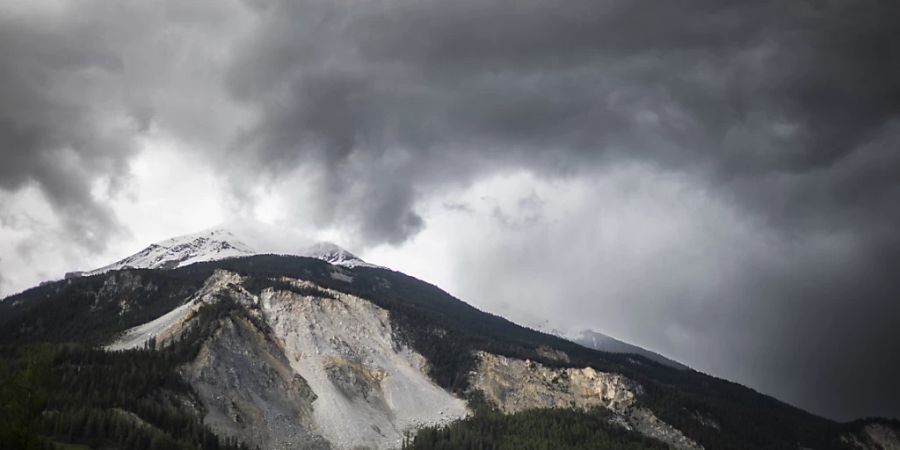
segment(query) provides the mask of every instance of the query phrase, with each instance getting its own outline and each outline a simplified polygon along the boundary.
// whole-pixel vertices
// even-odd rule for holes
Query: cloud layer
[[[520,284],[549,269],[559,234],[587,236],[579,248],[609,249],[609,235],[592,231],[604,224],[622,226],[619,249],[643,248],[640,257],[605,258],[589,251],[578,257],[578,267],[615,267],[616,279],[631,281],[606,292],[550,269],[546,296],[560,295],[549,304],[597,314],[614,304],[631,328],[651,328],[667,317],[690,338],[682,342],[663,331],[628,336],[688,359],[694,345],[710,356],[695,363],[766,387],[816,411],[840,417],[873,413],[900,416],[900,391],[889,381],[900,376],[892,322],[900,290],[890,269],[900,265],[900,33],[893,24],[900,4],[873,0],[856,2],[618,1],[575,0],[559,4],[528,0],[209,1],[193,2],[64,2],[47,0],[0,5],[0,188],[6,196],[32,191],[50,206],[63,242],[96,253],[131,232],[122,199],[135,193],[134,161],[158,142],[170,143],[219,177],[231,209],[252,215],[276,196],[282,220],[345,233],[363,248],[387,244],[406,249],[429,234],[459,246],[478,241],[479,229],[462,226],[469,234],[433,235],[440,217],[433,205],[504,173],[528,173],[536,183],[573,183],[579,187],[579,213],[555,217],[570,192],[549,190],[498,216],[476,207],[480,200],[453,202],[459,212],[472,209],[533,246],[525,255],[514,251],[517,241],[498,237],[489,257],[482,254],[472,285],[491,292],[493,279]],[[624,215],[610,218],[610,190],[603,180],[622,176],[648,184]],[[0,225],[8,233],[45,234],[8,201]],[[677,268],[667,242],[696,265]],[[580,326],[578,315],[558,314],[558,321]],[[3,262],[22,258],[28,247],[20,245]],[[498,308],[517,294],[496,292]],[[454,251],[447,271],[467,255]],[[501,255],[517,255],[526,265],[512,264]],[[662,230],[674,234],[660,242],[651,238]],[[205,201],[182,192],[183,202]],[[867,386],[862,394],[845,386]]]

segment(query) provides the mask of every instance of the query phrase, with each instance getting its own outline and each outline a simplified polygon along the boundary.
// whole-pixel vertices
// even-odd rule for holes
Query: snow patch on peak
[[[364,261],[348,251],[330,242],[318,242],[305,248],[300,254],[324,260],[332,264],[353,268],[358,266],[377,267]]]
[[[243,221],[228,223],[195,233],[174,237],[152,244],[135,254],[107,266],[83,273],[83,275],[92,275],[127,268],[172,269],[199,262],[212,261],[259,254],[283,254],[317,258],[332,264],[348,267],[379,267],[366,262],[344,249],[330,242],[315,242],[295,231],[264,223]]]
[[[251,255],[256,253],[253,249],[226,230],[211,230],[167,239],[150,245],[137,253],[105,267],[86,272],[85,275],[92,275],[109,271],[128,268],[168,269],[183,266],[198,262],[224,259]]]

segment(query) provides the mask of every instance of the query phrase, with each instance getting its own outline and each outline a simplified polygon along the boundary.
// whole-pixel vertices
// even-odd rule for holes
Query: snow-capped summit
[[[317,258],[333,264],[348,267],[368,266],[375,267],[333,243],[311,241],[301,236],[295,231],[257,222],[232,222],[202,231],[168,239],[152,244],[140,251],[110,265],[83,273],[83,275],[91,275],[124,268],[175,268],[198,262],[209,261],[260,254],[286,254]]]
[[[364,261],[348,251],[330,242],[317,242],[306,247],[303,251],[301,256],[307,256],[321,259],[335,265],[339,265],[347,267],[365,266],[372,267],[376,267]]]

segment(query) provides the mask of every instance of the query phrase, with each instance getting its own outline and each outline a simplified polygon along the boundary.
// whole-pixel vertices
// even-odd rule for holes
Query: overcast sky
[[[900,417],[900,64],[900,1],[546,0],[202,0],[196,1],[2,0],[0,11],[0,291],[5,296],[70,270],[100,267],[158,240],[243,216],[298,229],[313,237],[332,239],[370,260],[433,282],[478,307],[533,325],[541,324],[569,331],[591,328],[665,354],[706,372],[741,382],[822,415],[842,419],[871,415]]]

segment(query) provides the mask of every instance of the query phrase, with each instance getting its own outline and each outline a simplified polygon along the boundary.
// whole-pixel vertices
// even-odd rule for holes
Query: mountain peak
[[[140,251],[107,266],[82,273],[87,276],[118,269],[131,268],[165,269],[180,267],[198,262],[218,260],[260,254],[283,254],[317,258],[332,264],[348,267],[368,266],[375,267],[334,243],[310,240],[294,230],[254,221],[236,221],[223,224],[198,232],[170,238],[151,244]]]
[[[687,370],[691,368],[683,364],[666,357],[660,354],[629,343],[624,342],[599,332],[591,330],[583,330],[580,334],[566,337],[569,340],[583,346],[596,350],[604,351],[612,353],[627,353],[636,354],[666,366],[681,370]]]

